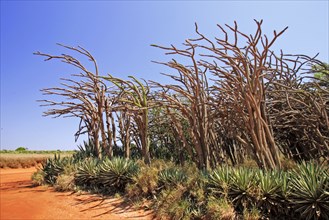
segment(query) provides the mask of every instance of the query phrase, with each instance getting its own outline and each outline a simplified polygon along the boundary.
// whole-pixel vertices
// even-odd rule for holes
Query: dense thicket
[[[275,54],[271,49],[277,40],[287,28],[269,37],[262,33],[262,21],[256,21],[256,32],[250,35],[241,32],[235,22],[233,26],[218,26],[222,36],[212,39],[202,34],[196,25],[196,38],[186,40],[180,49],[173,45],[166,47],[153,45],[166,51],[166,55],[173,55],[178,59],[159,63],[168,66],[173,72],[166,75],[172,79],[172,84],[142,81],[130,76],[130,80],[121,79],[110,75],[106,76],[99,73],[96,61],[88,51],[80,47],[76,48],[63,46],[70,51],[87,57],[94,65],[94,70],[89,70],[74,56],[63,54],[58,56],[36,52],[37,55],[45,56],[46,60],[58,59],[78,68],[82,72],[62,79],[61,87],[43,89],[44,95],[59,96],[61,99],[41,100],[44,106],[50,107],[44,114],[48,116],[76,117],[81,119],[76,137],[86,132],[95,148],[94,153],[98,158],[124,155],[127,158],[140,155],[148,165],[153,157],[171,159],[182,164],[187,161],[194,161],[200,169],[209,169],[223,163],[240,164],[246,158],[252,158],[263,169],[281,168],[281,159],[285,157],[300,161],[313,159],[320,160],[329,158],[329,92],[327,84],[328,74],[328,66],[315,58],[304,55],[295,55]],[[179,61],[180,56],[185,63]]]
[[[199,171],[195,164],[187,163],[183,167],[164,160],[152,160],[152,164],[146,165],[142,160],[128,160],[123,158],[99,159],[91,156],[87,153],[80,152],[72,157],[61,158],[57,156],[46,161],[41,169],[33,175],[34,184],[49,184],[59,191],[70,191],[77,192],[81,190],[93,193],[103,194],[102,200],[108,195],[121,194],[123,199],[130,204],[143,204],[143,208],[152,209],[157,219],[217,219],[221,220],[286,219],[300,219],[313,220],[329,219],[329,174],[328,165],[311,162],[298,164],[292,163],[293,167],[284,166],[288,170],[263,170],[256,167],[248,167],[244,164],[238,167],[226,166],[220,166],[208,171]],[[84,145],[85,152],[90,152],[89,145]]]

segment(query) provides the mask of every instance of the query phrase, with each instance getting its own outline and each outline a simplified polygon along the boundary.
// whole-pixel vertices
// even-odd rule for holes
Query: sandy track
[[[55,192],[52,188],[48,188],[43,186],[33,187],[30,179],[31,174],[37,169],[33,168],[27,169],[0,169],[0,220],[15,219],[22,219],[26,220],[33,219],[114,219],[146,219],[144,220],[152,219],[152,213],[140,210],[134,211],[130,206],[123,204],[120,199],[110,198],[104,198],[94,195],[84,194],[86,195],[79,195],[68,193],[63,193]]]

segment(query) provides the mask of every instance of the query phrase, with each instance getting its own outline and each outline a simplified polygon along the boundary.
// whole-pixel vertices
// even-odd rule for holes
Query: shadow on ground
[[[71,193],[67,195],[57,195],[61,197],[64,196],[74,196],[75,204],[72,206],[83,207],[85,208],[80,210],[80,212],[91,212],[98,213],[92,216],[95,218],[102,217],[106,217],[106,215],[113,215],[113,214],[121,216],[125,218],[138,219],[153,219],[153,214],[151,210],[145,210],[136,208],[132,203],[127,202],[120,198],[115,198],[106,196],[94,195],[89,194],[85,193],[78,195],[71,195],[75,193]]]

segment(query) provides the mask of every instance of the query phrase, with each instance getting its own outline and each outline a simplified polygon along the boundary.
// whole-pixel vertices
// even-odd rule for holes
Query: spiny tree
[[[99,77],[98,67],[95,59],[89,52],[81,47],[76,48],[58,44],[61,46],[86,57],[94,64],[94,71],[88,70],[79,60],[68,54],[56,55],[52,55],[39,52],[33,54],[46,57],[45,61],[53,59],[57,59],[63,62],[78,68],[81,72],[78,74],[72,74],[70,78],[61,78],[62,82],[60,87],[47,88],[41,90],[44,95],[57,96],[63,99],[59,101],[44,99],[46,100],[39,100],[44,103],[42,106],[52,107],[43,113],[45,116],[64,117],[76,117],[81,119],[78,130],[76,133],[76,139],[82,134],[87,133],[94,143],[98,157],[101,157],[101,151],[106,152],[110,157],[112,149],[111,150],[112,131],[108,129],[106,131],[105,122],[108,128],[113,121],[111,118],[109,105],[114,101],[106,94],[107,88],[106,86]]]
[[[183,45],[187,48],[179,49],[173,45],[170,47],[166,47],[155,45],[154,46],[169,51],[165,54],[173,54],[182,56],[188,58],[192,65],[184,65],[173,59],[173,60],[166,63],[159,63],[167,66],[177,71],[178,75],[170,74],[165,74],[174,80],[178,84],[167,85],[163,85],[153,82],[155,84],[165,92],[160,93],[163,100],[162,105],[165,105],[179,136],[181,139],[186,150],[192,154],[192,150],[187,143],[183,132],[180,117],[187,120],[189,123],[188,131],[191,138],[192,144],[196,153],[197,157],[192,156],[196,161],[200,169],[206,169],[210,168],[210,162],[214,166],[216,161],[216,157],[210,159],[211,155],[211,150],[214,152],[221,150],[216,145],[216,138],[214,132],[214,120],[212,120],[212,116],[209,105],[209,97],[210,95],[206,73],[208,68],[199,67],[196,57],[196,49],[197,45],[193,44],[187,39]]]
[[[182,103],[169,93],[163,93],[163,97],[167,100],[171,108],[179,109],[182,115],[188,119],[191,127],[190,133],[198,156],[199,167],[209,168],[210,155],[214,152],[222,152],[216,144],[218,140],[217,133],[214,132],[216,124],[220,126],[225,126],[226,134],[231,134],[233,139],[237,140],[248,149],[260,166],[267,168],[280,167],[279,150],[275,142],[266,106],[266,90],[274,75],[279,70],[279,66],[272,67],[267,63],[275,62],[275,57],[270,49],[277,39],[286,29],[277,34],[274,30],[274,37],[270,40],[262,33],[261,22],[255,21],[257,25],[256,33],[249,36],[239,31],[236,22],[234,26],[225,25],[234,37],[231,41],[227,32],[222,26],[217,25],[224,35],[223,39],[217,38],[213,41],[200,33],[196,24],[196,32],[199,38],[186,40],[184,44],[185,49],[178,49],[174,46],[168,47],[156,46],[168,51],[167,54],[174,54],[189,58],[191,65],[184,65],[174,60],[164,64],[178,71],[178,76],[168,75],[181,85],[167,85],[161,86],[185,98],[188,104]],[[212,73],[215,77],[213,86],[208,87],[207,72]],[[239,37],[246,41],[246,45],[240,46]],[[219,158],[221,154],[213,156],[212,162]]]
[[[325,67],[325,64],[313,57],[309,57],[305,55],[299,55],[295,56],[289,55],[285,56],[281,55],[280,62],[284,70],[280,72],[280,76],[274,80],[269,90],[267,102],[269,107],[270,117],[273,124],[273,128],[275,135],[276,141],[280,147],[282,152],[288,157],[299,161],[304,160],[317,159],[322,157],[326,160],[329,156],[329,122],[328,118],[329,110],[329,90],[325,88],[322,80],[314,80],[314,67]]]
[[[149,122],[148,116],[149,110],[152,106],[152,103],[149,102],[149,96],[150,88],[145,81],[145,85],[134,77],[129,75],[130,80],[123,80],[110,75],[103,78],[117,86],[117,88],[121,91],[121,95],[118,106],[116,107],[117,111],[129,112],[134,121],[137,128],[135,131],[135,137],[138,136],[136,142],[137,146],[139,140],[141,142],[141,146],[142,156],[146,164],[150,164],[151,161],[149,151]],[[121,126],[122,128],[125,126]],[[129,132],[128,130],[125,132]]]
[[[276,41],[287,28],[278,33],[274,30],[274,35],[271,39],[262,33],[262,21],[256,21],[256,33],[249,35],[241,32],[235,21],[234,26],[218,26],[223,36],[212,40],[201,33],[196,25],[196,38],[186,40],[181,49],[173,45],[167,47],[152,45],[166,51],[166,54],[178,56],[190,63],[184,64],[174,59],[168,62],[157,62],[168,67],[177,73],[164,74],[173,80],[173,84],[163,84],[156,82],[151,82],[157,90],[153,91],[146,81],[142,82],[131,76],[129,81],[110,76],[99,76],[97,62],[88,51],[82,48],[63,47],[88,58],[94,66],[94,71],[89,71],[77,58],[64,54],[56,56],[38,52],[34,54],[45,56],[46,60],[57,59],[76,67],[82,72],[69,78],[62,78],[61,87],[42,89],[44,95],[59,96],[61,100],[41,100],[44,106],[50,107],[44,114],[48,116],[78,117],[81,123],[75,137],[87,132],[97,149],[96,153],[100,158],[102,152],[111,157],[117,141],[117,128],[119,132],[119,139],[123,145],[125,157],[130,158],[131,145],[140,150],[146,164],[150,164],[150,143],[152,143],[152,155],[157,155],[173,151],[177,161],[183,163],[187,157],[197,163],[200,169],[208,169],[229,160],[234,164],[241,162],[245,156],[252,157],[261,168],[270,169],[280,167],[280,157],[284,156],[298,160],[329,158],[329,93],[325,83],[329,66],[313,57],[298,55],[275,54],[271,49]],[[322,73],[321,77],[314,77],[314,73]]]
[[[190,158],[195,158],[196,156],[193,151],[193,148],[187,131],[189,126],[188,125],[188,121],[183,117],[179,116],[179,113],[175,110],[170,108],[166,105],[162,105],[166,102],[161,97],[162,91],[156,91],[155,95],[155,99],[159,106],[152,108],[149,115],[150,131],[149,130],[150,138],[150,150],[151,156],[158,158],[165,159],[169,159],[178,163],[183,164],[186,160],[190,160]]]
[[[307,159],[307,153],[313,158],[321,156],[328,158],[328,90],[326,90],[317,83],[310,83],[305,81],[306,75],[313,72],[310,67],[316,65],[324,67],[323,63],[313,58],[303,55],[294,55],[282,54],[278,57],[271,49],[277,39],[284,33],[287,28],[278,33],[274,30],[274,36],[270,39],[262,33],[262,21],[255,21],[257,26],[255,34],[249,35],[242,33],[235,22],[234,26],[226,25],[226,29],[218,24],[218,26],[224,35],[222,39],[216,38],[215,43],[196,30],[199,38],[194,40],[203,52],[199,55],[204,58],[199,60],[199,65],[207,68],[215,75],[213,88],[214,96],[213,103],[217,108],[222,127],[226,122],[225,130],[235,135],[235,139],[245,145],[260,167],[269,168],[280,167],[280,154],[293,151],[283,144],[277,137],[288,133],[288,129],[277,129],[281,127],[287,128],[291,131],[297,130],[298,134],[293,147],[294,155],[298,157],[301,153],[298,148],[303,149],[303,159]],[[275,109],[276,115],[273,114],[273,104],[281,110]],[[273,92],[280,93],[281,96],[273,97]],[[241,39],[247,42],[241,46]],[[286,144],[290,138],[288,134],[286,138]],[[228,31],[233,36],[229,39]],[[290,132],[291,137],[297,132]]]
[[[125,159],[126,158],[130,158],[131,153],[130,151],[130,147],[132,140],[132,124],[133,122],[132,115],[129,111],[125,110],[123,110],[115,112],[118,120],[119,134],[119,140],[121,141],[124,152]]]
[[[218,112],[221,112],[224,117],[219,118],[224,125],[227,120],[231,125],[225,128],[229,131],[235,129],[231,133],[235,134],[235,138],[243,144],[253,153],[253,157],[261,167],[268,168],[280,167],[279,150],[275,142],[273,133],[269,119],[266,104],[266,94],[267,86],[273,78],[273,74],[280,70],[278,65],[274,69],[268,64],[276,60],[273,53],[270,49],[278,38],[287,28],[278,33],[274,30],[274,37],[270,39],[262,33],[262,21],[255,21],[257,26],[255,34],[249,35],[243,33],[239,30],[236,21],[233,26],[226,25],[227,31],[223,26],[217,25],[225,37],[217,38],[214,42],[202,34],[196,29],[199,38],[194,40],[198,45],[199,48],[204,50],[199,65],[209,69],[211,73],[215,76],[213,89],[215,93],[214,105],[218,108]],[[245,46],[240,44],[241,39],[246,42]],[[232,40],[229,37],[228,31],[232,36]]]

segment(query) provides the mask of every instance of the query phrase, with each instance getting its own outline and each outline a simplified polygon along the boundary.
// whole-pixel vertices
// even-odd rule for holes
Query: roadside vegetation
[[[131,202],[153,210],[157,218],[187,219],[329,219],[329,173],[328,169],[329,151],[329,111],[328,64],[307,55],[276,54],[272,48],[278,38],[285,32],[287,28],[268,37],[262,33],[262,21],[256,21],[256,31],[252,34],[241,33],[236,22],[233,26],[218,26],[221,35],[216,38],[208,38],[195,26],[196,37],[185,41],[181,47],[152,45],[163,50],[171,57],[170,61],[157,63],[167,66],[170,72],[163,74],[172,80],[172,85],[152,81],[140,80],[130,75],[128,80],[109,75],[101,75],[94,57],[82,47],[62,46],[73,54],[52,55],[39,52],[35,53],[49,60],[56,59],[78,68],[79,73],[61,79],[61,86],[42,89],[43,94],[53,99],[40,100],[42,106],[46,106],[45,116],[62,117],[78,117],[80,121],[75,137],[79,138],[80,134],[88,134],[89,140],[79,147],[79,151],[68,157],[57,156],[47,159],[33,178],[36,184],[50,184],[58,190],[85,191],[107,195],[119,194]],[[88,69],[78,60],[86,58],[91,62],[93,70]]]
[[[48,159],[37,172],[33,174],[32,178],[35,185],[47,184],[52,186],[59,191],[71,191],[76,192],[85,191],[106,196],[120,195],[123,199],[139,208],[150,209],[154,211],[155,216],[159,219],[300,219],[329,219],[329,163],[313,161],[298,163],[290,161],[284,169],[265,170],[258,168],[256,164],[247,163],[234,166],[223,164],[213,169],[200,171],[194,162],[188,162],[183,165],[175,164],[174,162],[161,159],[153,159],[149,166],[142,160],[137,160],[114,157],[110,159],[106,157],[101,159],[88,155],[83,155],[79,152],[70,157],[64,157],[56,156]],[[93,146],[87,144],[87,148]]]
[[[75,152],[73,151],[45,151],[39,150],[41,151],[34,151],[28,150],[25,148],[21,148],[21,147],[14,150],[0,150],[0,168],[27,168],[34,167],[40,165],[45,162],[47,158],[51,158],[54,157],[54,154],[60,154],[63,156],[70,156]]]

